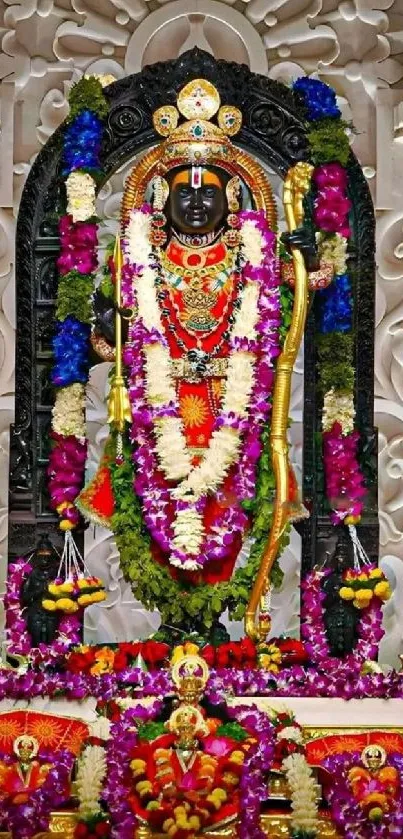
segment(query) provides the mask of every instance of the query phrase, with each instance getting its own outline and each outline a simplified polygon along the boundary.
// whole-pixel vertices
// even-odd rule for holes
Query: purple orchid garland
[[[107,778],[103,793],[112,821],[112,839],[132,839],[138,820],[128,802],[128,794],[131,784],[130,762],[133,750],[137,744],[136,722],[139,718],[144,721],[157,719],[162,707],[162,702],[157,702],[147,709],[142,706],[130,709],[124,713],[120,721],[114,724],[111,729],[111,736],[106,750]],[[267,789],[264,778],[272,767],[275,742],[275,728],[266,713],[260,711],[254,706],[238,706],[228,709],[230,717],[241,723],[258,741],[249,751],[243,765],[240,783],[240,808],[239,825],[240,835],[252,839],[264,839],[266,834],[260,829],[260,813],[261,803],[267,795]]]
[[[244,763],[240,783],[239,836],[246,837],[250,839],[265,839],[266,833],[260,828],[260,818],[261,804],[267,797],[267,777],[273,763],[276,735],[275,727],[266,714],[254,706],[239,706],[228,709],[230,716],[246,727],[248,731],[256,736],[257,743],[250,748]]]
[[[348,779],[348,771],[354,766],[360,765],[360,754],[342,753],[325,758],[323,766],[331,775],[332,779],[328,795],[332,819],[345,839],[401,839],[403,832],[403,786],[401,785],[395,809],[384,816],[378,824],[369,820],[353,794]],[[403,756],[399,754],[388,754],[388,764],[398,769],[401,778],[403,773]]]
[[[395,669],[385,673],[375,673],[360,675],[358,666],[352,669],[350,661],[331,659],[332,671],[316,667],[293,666],[276,673],[256,669],[242,670],[231,668],[212,670],[206,694],[211,701],[217,704],[229,695],[241,697],[336,697],[345,699],[382,698],[403,698],[403,678]],[[165,670],[144,673],[140,668],[128,668],[119,673],[109,673],[98,676],[66,672],[52,673],[36,670],[20,672],[0,668],[0,699],[31,699],[42,695],[51,698],[62,696],[69,700],[80,700],[90,697],[104,701],[133,694],[138,698],[163,696],[172,692],[173,688],[169,672]]]
[[[32,643],[24,615],[24,610],[21,604],[21,591],[24,581],[32,570],[33,566],[29,560],[22,557],[18,559],[8,567],[8,573],[4,603],[6,618],[6,634],[8,645],[8,653],[17,655],[28,656],[35,665],[54,663],[62,660],[70,648],[80,643],[80,620],[79,613],[72,615],[63,615],[60,621],[56,638],[50,645],[42,644],[37,648],[32,648]]]
[[[111,839],[133,839],[134,833],[138,820],[128,802],[128,795],[131,785],[130,761],[132,750],[137,746],[137,733],[136,726],[139,719],[143,722],[156,719],[162,708],[162,702],[158,701],[148,708],[141,705],[127,710],[119,721],[112,726],[106,752],[107,775],[102,795],[107,804],[112,824]]]
[[[232,488],[238,500],[236,504],[226,508],[215,518],[214,527],[205,539],[196,563],[201,567],[214,560],[222,560],[227,557],[237,536],[243,533],[249,521],[238,502],[254,496],[257,463],[261,452],[261,427],[267,422],[271,406],[269,399],[273,386],[275,360],[280,352],[279,330],[281,321],[280,279],[279,264],[274,252],[275,236],[268,228],[262,212],[246,211],[239,214],[241,222],[252,221],[262,235],[263,264],[257,268],[245,263],[242,271],[243,279],[259,283],[259,319],[256,329],[259,339],[253,342],[243,339],[230,339],[230,349],[234,351],[243,350],[260,354],[256,360],[254,381],[247,420],[221,411],[216,420],[215,429],[225,425],[240,429],[243,435],[242,449],[231,478]],[[136,468],[134,490],[142,499],[145,522],[152,536],[164,552],[171,551],[172,563],[181,567],[189,559],[186,554],[171,547],[172,525],[176,512],[181,509],[194,507],[199,514],[203,513],[207,499],[202,498],[195,502],[173,501],[167,483],[159,469],[154,444],[153,419],[164,416],[179,417],[179,404],[174,403],[152,410],[146,403],[146,385],[143,352],[144,344],[159,343],[166,348],[166,337],[155,330],[147,330],[139,318],[131,326],[124,354],[124,360],[129,369],[129,395],[132,411],[131,442],[136,444],[133,458]],[[123,271],[122,288],[124,306],[136,308],[135,277],[141,275],[143,265],[126,264]],[[141,212],[149,213],[149,206],[145,205]],[[218,501],[222,497],[219,490]]]
[[[50,817],[52,810],[64,804],[68,796],[68,786],[75,759],[74,755],[68,750],[63,750],[58,752],[54,752],[40,755],[43,762],[51,763],[52,767],[49,771],[44,782],[41,787],[30,793],[27,801],[22,803],[13,803],[3,797],[0,803],[0,825],[11,832],[12,839],[31,839],[40,831],[48,831]]]

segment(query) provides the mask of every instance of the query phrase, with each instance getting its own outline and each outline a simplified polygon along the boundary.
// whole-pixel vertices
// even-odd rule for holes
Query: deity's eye
[[[204,196],[209,198],[214,197],[217,189],[218,188],[213,185],[207,185],[209,186],[204,186],[202,190]]]
[[[188,197],[192,194],[192,190],[190,186],[183,185],[179,187],[178,191],[181,197]]]

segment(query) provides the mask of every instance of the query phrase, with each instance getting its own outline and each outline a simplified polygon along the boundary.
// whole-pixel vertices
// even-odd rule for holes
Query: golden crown
[[[230,163],[234,158],[236,151],[229,138],[241,130],[242,116],[238,108],[228,105],[220,106],[220,96],[214,85],[203,79],[197,79],[188,83],[179,93],[177,99],[177,107],[170,105],[160,107],[153,113],[153,124],[158,133],[167,138],[162,145],[160,162],[162,170],[185,164],[200,165],[211,162],[217,161]],[[178,125],[181,114],[187,120]],[[217,125],[210,120],[217,114]]]

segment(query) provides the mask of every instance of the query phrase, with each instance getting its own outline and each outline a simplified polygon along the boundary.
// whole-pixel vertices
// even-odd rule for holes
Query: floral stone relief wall
[[[246,63],[251,70],[287,82],[301,74],[313,74],[335,87],[345,119],[352,119],[357,131],[350,139],[368,180],[377,212],[378,262],[375,414],[379,433],[379,497],[382,564],[395,586],[395,594],[384,609],[387,634],[381,650],[384,662],[395,665],[403,648],[403,616],[397,605],[403,602],[403,82],[403,10],[399,0],[248,0],[27,0],[0,0],[2,51],[0,57],[1,96],[0,169],[0,543],[4,586],[7,549],[7,491],[9,426],[13,418],[13,385],[15,313],[13,268],[15,223],[22,188],[36,154],[68,112],[66,95],[71,84],[85,72],[111,73],[118,78],[138,71],[146,64],[175,57],[196,45],[220,58]],[[158,614],[146,615],[121,577],[117,553],[108,533],[98,528],[87,532],[86,555],[91,568],[106,577],[109,593],[107,604],[87,609],[87,640],[113,640],[147,634],[159,624]],[[298,632],[299,539],[295,533],[282,561],[286,581],[273,603],[274,632]],[[107,432],[104,407],[105,365],[100,365],[92,371],[88,408],[91,442],[89,470],[93,470]],[[116,229],[119,201],[125,173],[116,173],[99,196],[99,211],[105,219],[105,233]],[[292,456],[298,470],[301,455],[302,359],[295,370],[292,404]],[[280,195],[281,184],[273,178],[275,192]]]

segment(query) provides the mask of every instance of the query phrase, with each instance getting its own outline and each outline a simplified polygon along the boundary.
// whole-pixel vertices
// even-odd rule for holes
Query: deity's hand
[[[95,330],[98,334],[103,336],[110,345],[115,346],[115,327],[116,305],[112,299],[103,295],[100,290],[96,290],[93,301],[95,317]],[[132,314],[131,310],[125,309],[119,309],[122,319],[122,339],[124,344],[127,340],[128,326],[128,321]]]
[[[281,240],[290,252],[292,247],[298,248],[301,252],[304,259],[306,270],[309,272],[317,271],[319,268],[319,259],[315,239],[314,231],[309,228],[302,226],[291,233],[287,231],[281,235]]]

